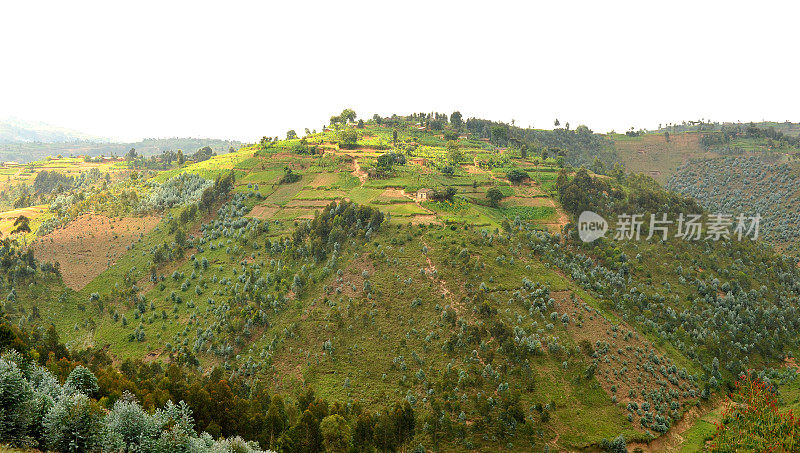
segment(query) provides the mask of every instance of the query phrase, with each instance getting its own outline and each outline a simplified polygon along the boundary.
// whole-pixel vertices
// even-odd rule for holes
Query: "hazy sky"
[[[430,1],[303,2],[167,1],[125,2],[3,2],[0,6],[0,118],[11,116],[45,122],[93,134],[131,140],[146,137],[185,136],[231,138],[253,141],[264,135],[283,135],[287,129],[319,128],[334,113],[351,106],[360,115],[459,110],[465,115],[551,128],[554,118],[601,131],[657,127],[659,123],[702,118],[725,121],[770,119],[800,121],[798,57],[800,5],[795,2],[570,2]]]

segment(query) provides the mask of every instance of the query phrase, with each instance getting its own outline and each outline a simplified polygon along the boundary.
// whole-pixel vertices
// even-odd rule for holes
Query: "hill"
[[[86,141],[107,141],[104,139],[64,128],[62,128],[39,122],[32,122],[13,118],[0,121],[0,144],[39,142],[48,143],[63,142]]]
[[[693,197],[711,212],[733,212],[759,215],[763,218],[761,231],[765,240],[785,252],[796,256],[800,250],[800,164],[796,160],[774,154],[694,160],[679,168],[667,184],[667,188]]]
[[[226,437],[238,434],[265,447],[297,446],[332,413],[340,414],[355,448],[391,450],[406,446],[460,450],[613,449],[632,441],[644,444],[677,428],[688,415],[715,409],[716,396],[745,369],[783,369],[797,351],[799,272],[795,263],[758,242],[667,239],[634,241],[603,239],[588,244],[579,240],[574,221],[586,206],[610,220],[622,213],[706,213],[694,200],[666,191],[648,177],[615,172],[609,177],[569,168],[570,162],[610,171],[616,158],[608,138],[585,129],[539,131],[453,115],[417,114],[357,121],[347,109],[323,131],[288,132],[286,139],[268,138],[231,152],[192,162],[136,158],[111,164],[110,177],[38,195],[46,209],[9,243],[3,264],[4,318],[16,329],[30,331],[24,351],[64,381],[79,362],[99,375],[98,404],[110,410],[126,389],[147,409],[163,408],[168,399],[186,401],[195,413],[198,430]],[[266,422],[276,397],[288,402],[279,430]],[[56,346],[56,336],[65,342],[67,353]]]
[[[672,174],[683,164],[693,158],[712,157],[716,154],[712,151],[705,151],[701,146],[700,141],[702,134],[694,132],[688,132],[677,134],[651,133],[633,136],[629,136],[622,134],[613,134],[611,137],[620,160],[628,172],[646,174],[662,184],[667,182]]]
[[[0,161],[24,164],[52,157],[62,156],[67,157],[85,156],[94,157],[103,156],[107,157],[118,156],[123,156],[132,148],[142,155],[147,156],[159,155],[165,152],[175,152],[182,150],[187,153],[193,153],[202,148],[209,145],[215,153],[224,153],[229,151],[231,147],[236,148],[242,146],[240,142],[229,140],[189,138],[152,138],[132,143],[118,143],[103,141],[94,141],[78,140],[43,142],[45,141],[19,141],[4,143],[0,143]]]

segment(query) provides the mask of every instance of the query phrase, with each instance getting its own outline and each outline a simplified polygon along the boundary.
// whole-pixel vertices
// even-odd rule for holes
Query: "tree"
[[[343,110],[339,116],[342,120],[350,123],[355,122],[355,120],[357,116],[355,111],[349,108],[347,108]]]
[[[129,161],[135,160],[138,156],[137,152],[136,152],[135,148],[131,148],[126,154],[124,157],[124,160]]]
[[[320,428],[323,440],[323,444],[326,452],[344,453],[348,451],[351,441],[351,430],[346,420],[340,414],[334,414],[324,418],[320,424]]]
[[[459,136],[458,132],[454,130],[445,130],[443,134],[443,138],[447,141],[454,140],[458,140]]]
[[[179,166],[183,165],[185,162],[185,158],[183,153],[182,150],[179,149],[177,152],[177,161]]]
[[[392,138],[393,146],[396,146],[397,145],[398,133],[397,129],[394,129]]]
[[[160,433],[160,423],[143,409],[136,401],[129,401],[121,399],[115,402],[112,409],[105,418],[106,432],[104,446],[107,451],[145,451],[142,444],[158,437]]]
[[[448,159],[452,166],[456,166],[460,163],[463,158],[463,153],[460,149],[460,146],[457,141],[451,140],[446,143],[446,147],[448,155]]]
[[[351,128],[344,128],[337,132],[339,143],[340,148],[347,149],[352,149],[356,147],[359,136],[359,132],[355,129]]]
[[[295,130],[289,130],[288,132],[287,130],[286,136],[287,140],[296,139],[297,137]]]
[[[456,129],[460,129],[463,125],[463,121],[461,113],[459,111],[455,111],[451,114],[450,118],[450,122]]]
[[[32,422],[32,409],[31,400],[33,396],[32,388],[15,362],[0,357],[0,441],[16,444],[22,443]]]
[[[270,448],[274,446],[276,440],[286,428],[287,422],[287,414],[286,414],[284,402],[281,396],[278,395],[274,397],[273,396],[266,414],[265,425],[266,432],[269,437],[269,444]]]
[[[496,207],[499,205],[499,201],[505,197],[502,192],[497,187],[493,187],[486,191],[486,197],[489,201],[489,202],[492,207]]]
[[[310,452],[316,452],[321,450],[322,442],[322,437],[318,420],[310,410],[305,410],[297,424],[291,429],[292,435],[296,442],[297,451]]]
[[[192,160],[196,162],[201,162],[210,159],[215,154],[210,146],[205,146],[197,151],[192,157]]]
[[[402,154],[392,152],[379,155],[376,162],[376,168],[380,171],[386,173],[390,172],[396,163],[405,164],[405,156]]]
[[[409,440],[413,438],[415,429],[415,415],[413,409],[408,401],[406,399],[402,404],[398,403],[395,404],[393,414],[394,423],[397,434],[397,439],[399,444],[402,445]]]
[[[373,443],[373,431],[374,421],[371,415],[367,413],[363,413],[358,416],[353,434],[353,446],[358,451],[368,451]]]
[[[15,220],[11,234],[23,233],[27,233],[31,232],[29,222],[29,218],[23,215],[21,215]]]
[[[102,410],[83,393],[74,393],[60,399],[46,414],[43,421],[45,439],[47,447],[52,450],[64,452],[84,452],[99,451],[102,440]]]
[[[65,385],[74,389],[88,396],[94,396],[99,390],[98,382],[96,376],[87,368],[82,365],[80,365],[74,368],[65,381]]]
[[[498,124],[491,127],[491,141],[496,145],[500,146],[504,146],[508,141],[508,130],[507,125],[503,124]]]

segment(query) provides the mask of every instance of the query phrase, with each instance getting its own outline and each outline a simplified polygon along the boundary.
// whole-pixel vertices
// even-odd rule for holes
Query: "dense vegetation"
[[[800,250],[800,200],[797,167],[793,164],[779,161],[777,157],[763,156],[745,156],[695,160],[687,163],[678,170],[668,183],[667,188],[692,197],[710,212],[737,215],[741,213],[753,216],[757,214],[761,215],[760,234],[770,243],[795,254]]]

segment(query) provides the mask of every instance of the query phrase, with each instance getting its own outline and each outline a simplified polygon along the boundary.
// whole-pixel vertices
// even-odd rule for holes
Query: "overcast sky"
[[[363,118],[379,114],[459,110],[465,115],[551,128],[554,118],[602,131],[657,127],[661,123],[701,118],[723,121],[751,120],[800,121],[798,2],[662,2],[532,2],[414,2],[290,2],[179,1],[91,2],[69,1],[4,2],[0,4],[0,119],[11,116],[121,139],[179,136],[230,138],[253,141],[264,135],[283,135],[287,129],[319,128],[332,114],[350,106]]]

